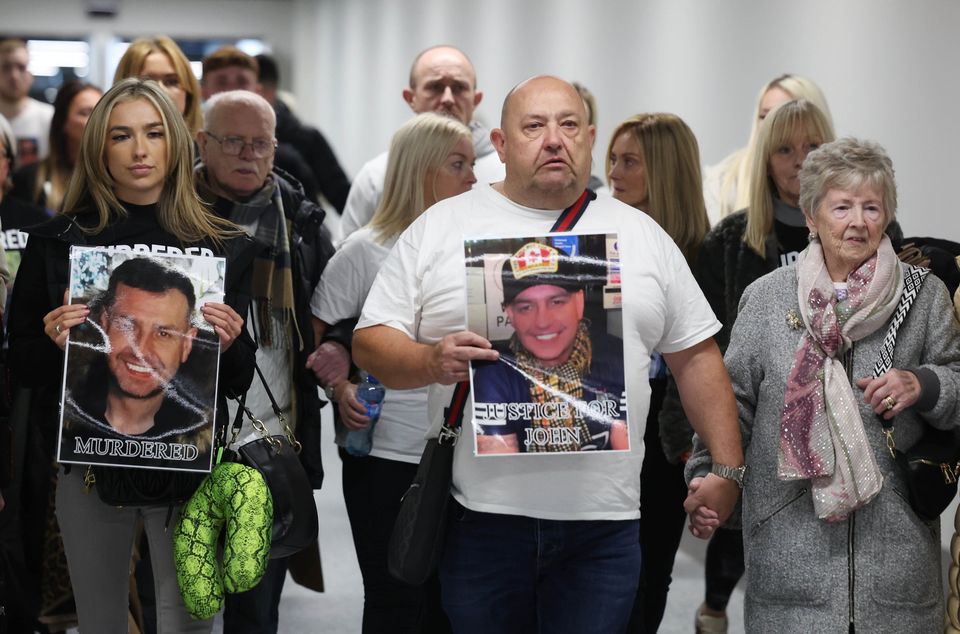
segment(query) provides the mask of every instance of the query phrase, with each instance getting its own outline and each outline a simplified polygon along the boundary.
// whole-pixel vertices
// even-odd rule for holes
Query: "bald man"
[[[470,127],[473,133],[476,162],[474,170],[478,183],[500,181],[504,176],[503,166],[490,140],[488,130],[473,118],[474,111],[481,101],[484,94],[477,89],[476,72],[471,62],[463,52],[452,46],[440,45],[423,50],[415,59],[411,67],[408,87],[402,90],[402,97],[414,113],[434,112],[454,117]],[[341,219],[341,237],[344,238],[369,222],[377,208],[382,194],[388,155],[384,152],[365,164],[353,181]]]
[[[643,426],[649,406],[648,362],[653,351],[661,352],[676,378],[688,416],[711,449],[716,462],[736,471],[743,463],[736,407],[727,374],[712,335],[721,328],[673,241],[651,218],[606,196],[590,203],[576,227],[577,233],[617,232],[621,259],[625,375],[628,398],[629,451],[517,456],[477,456],[470,440],[475,434],[472,416],[464,416],[464,432],[455,450],[452,491],[456,506],[439,567],[444,606],[456,632],[624,631],[630,615],[640,570],[639,513]],[[596,131],[588,124],[583,102],[572,85],[553,77],[535,77],[514,88],[504,102],[500,127],[490,135],[506,170],[505,180],[441,202],[426,212],[401,236],[369,293],[354,339],[354,360],[393,389],[429,386],[429,415],[437,432],[454,383],[467,380],[470,361],[497,362],[498,355],[485,338],[465,330],[466,276],[461,236],[540,236],[548,233],[559,215],[583,194],[590,175],[590,147]],[[730,514],[739,493],[738,482],[710,473],[688,502],[696,532],[706,535]]]

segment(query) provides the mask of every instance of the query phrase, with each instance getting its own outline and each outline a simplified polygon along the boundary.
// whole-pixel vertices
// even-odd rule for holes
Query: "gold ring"
[[[888,411],[893,409],[897,403],[896,399],[891,395],[889,395],[883,399],[882,402],[886,407],[884,408]]]
[[[56,333],[59,335],[60,333],[61,335],[61,327],[60,323],[57,323],[55,326]]]

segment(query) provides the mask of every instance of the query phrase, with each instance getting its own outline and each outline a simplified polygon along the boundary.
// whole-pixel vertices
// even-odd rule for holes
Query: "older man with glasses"
[[[204,127],[196,136],[201,160],[195,171],[198,194],[220,215],[240,225],[253,239],[250,245],[228,259],[228,267],[241,267],[252,260],[254,273],[249,307],[244,316],[258,346],[256,361],[263,373],[263,381],[255,379],[244,402],[272,435],[284,433],[283,424],[274,412],[265,383],[305,447],[300,455],[316,489],[323,479],[319,458],[320,401],[313,373],[306,369],[306,356],[316,348],[310,323],[309,299],[334,248],[322,230],[324,212],[306,197],[298,182],[273,169],[276,148],[274,111],[267,101],[251,91],[237,90],[216,94],[206,104]],[[245,593],[227,595],[224,632],[277,632],[278,606],[287,568],[286,559],[272,559],[260,585]],[[247,419],[236,438],[241,445],[260,437]],[[231,403],[231,417],[235,416],[236,405]]]

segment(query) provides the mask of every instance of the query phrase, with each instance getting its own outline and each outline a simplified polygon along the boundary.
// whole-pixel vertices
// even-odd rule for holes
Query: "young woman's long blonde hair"
[[[774,196],[777,190],[769,172],[769,160],[780,146],[788,143],[799,133],[819,145],[833,141],[835,137],[832,124],[825,114],[811,102],[802,99],[787,102],[771,111],[760,126],[756,149],[751,166],[751,182],[747,212],[747,221],[744,240],[751,249],[763,257],[766,252],[766,239],[774,230]]]
[[[611,155],[614,142],[623,133],[632,134],[639,145],[645,167],[647,190],[647,203],[644,209],[673,239],[689,263],[693,262],[700,246],[710,227],[704,201],[698,143],[692,131],[680,117],[669,113],[647,113],[633,116],[618,125],[611,137],[606,159],[606,174],[611,172]]]
[[[196,194],[193,182],[193,140],[180,114],[163,89],[154,81],[129,78],[117,83],[103,95],[91,114],[83,135],[78,159],[63,204],[63,215],[74,216],[85,211],[97,211],[98,224],[82,228],[87,233],[98,234],[113,222],[125,217],[127,213],[115,193],[115,182],[108,169],[105,155],[111,115],[117,104],[137,100],[144,100],[151,104],[159,114],[165,135],[167,161],[164,184],[159,200],[158,221],[162,227],[185,243],[194,243],[209,239],[218,243],[223,237],[236,233],[236,226],[208,211]]]
[[[432,187],[436,174],[455,145],[462,139],[472,140],[471,132],[463,123],[452,118],[432,113],[424,113],[418,115],[400,127],[393,137],[390,147],[383,194],[379,205],[369,225],[375,233],[375,239],[382,244],[392,237],[401,233],[426,209],[428,187]],[[431,192],[431,199],[436,199],[435,192]]]
[[[761,104],[766,93],[772,89],[778,88],[790,95],[792,99],[804,99],[814,104],[825,116],[832,127],[833,123],[829,108],[822,90],[810,79],[794,74],[785,74],[775,78],[761,88],[757,97],[752,120],[750,137],[747,146],[735,152],[728,158],[729,164],[722,178],[720,188],[720,218],[749,206],[751,183],[751,168],[756,152],[760,128],[763,121],[760,117]]]
[[[153,53],[162,53],[169,59],[178,77],[180,84],[186,95],[185,110],[182,114],[193,137],[202,127],[201,93],[199,83],[191,68],[189,61],[176,43],[170,38],[164,35],[157,35],[151,38],[140,38],[131,43],[120,60],[114,76],[114,83],[127,78],[140,76],[147,57]]]

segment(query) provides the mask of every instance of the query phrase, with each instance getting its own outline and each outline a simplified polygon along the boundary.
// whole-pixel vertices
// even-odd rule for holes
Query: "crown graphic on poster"
[[[531,275],[547,273],[554,273],[558,272],[560,253],[556,248],[539,242],[528,242],[509,259],[514,278],[519,280]]]

